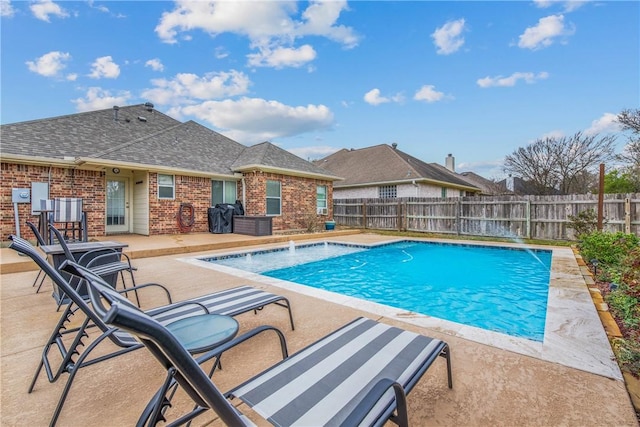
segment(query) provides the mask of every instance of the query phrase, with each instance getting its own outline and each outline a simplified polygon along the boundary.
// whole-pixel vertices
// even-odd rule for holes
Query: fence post
[[[526,202],[525,214],[526,216],[526,237],[527,239],[531,239],[531,201],[528,199]]]
[[[363,227],[365,229],[367,229],[367,216],[366,211],[367,207],[366,202],[367,201],[363,200],[362,209]]]
[[[624,215],[625,233],[627,234],[631,234],[631,198],[627,197],[624,202]]]
[[[402,231],[402,202],[400,201],[398,201],[397,205],[397,225],[398,231]]]
[[[461,216],[462,204],[460,198],[456,200],[455,205],[455,217],[456,231],[456,235],[460,235],[461,233]]]

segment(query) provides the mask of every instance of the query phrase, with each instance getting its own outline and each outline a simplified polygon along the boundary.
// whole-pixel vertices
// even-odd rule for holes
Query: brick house
[[[478,195],[482,190],[455,172],[454,159],[450,154],[445,160],[446,166],[433,163],[427,163],[398,149],[395,143],[391,145],[384,144],[358,149],[343,149],[322,159],[314,161],[314,164],[345,179],[334,184],[333,199],[366,198],[427,197],[460,197]]]
[[[79,197],[83,199],[83,209],[87,215],[88,237],[127,233],[146,235],[175,234],[186,231],[179,225],[178,214],[182,205],[192,206],[195,213],[195,222],[187,231],[208,232],[208,208],[217,204],[241,201],[247,216],[271,216],[274,230],[306,229],[310,220],[321,221],[331,215],[333,181],[340,179],[327,171],[267,142],[247,147],[193,121],[180,122],[154,109],[152,104],[147,103],[31,121],[2,125],[0,129],[1,146],[0,197],[2,241],[16,231],[12,195],[13,188],[32,188],[32,182],[48,190],[48,198]],[[31,203],[17,204],[23,237],[32,238],[24,224],[26,220],[38,221],[35,212],[40,201],[31,199]]]

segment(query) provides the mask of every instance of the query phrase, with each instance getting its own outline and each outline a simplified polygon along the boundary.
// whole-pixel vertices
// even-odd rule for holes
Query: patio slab
[[[290,331],[285,309],[269,306],[256,315],[248,313],[238,317],[242,331],[263,324],[270,324],[281,329],[286,335],[290,352],[294,352],[356,317],[362,315],[447,341],[451,345],[454,389],[447,389],[445,361],[437,361],[408,396],[411,425],[474,426],[639,426],[623,380],[594,373],[474,341],[442,328],[421,325],[398,316],[379,314],[343,303],[235,275],[203,268],[180,260],[185,252],[195,256],[223,250],[194,251],[206,237],[199,237],[191,250],[164,255],[134,259],[138,283],[156,281],[170,287],[175,301],[247,283],[288,297],[292,304],[296,330]],[[47,425],[66,377],[50,385],[42,374],[32,394],[26,392],[45,341],[57,319],[49,282],[38,295],[31,286],[36,270],[1,275],[0,293],[1,426]],[[85,368],[79,372],[59,421],[60,426],[92,425],[111,426],[133,425],[145,404],[163,380],[162,370],[145,349]],[[263,335],[255,338],[225,354],[223,361],[224,369],[214,374],[214,382],[224,391],[278,361],[279,346],[274,336]],[[196,425],[222,425],[212,414],[197,420]],[[144,304],[150,306],[161,303],[160,295],[145,295]],[[376,242],[386,237],[363,234],[356,236],[362,242]],[[183,235],[181,244],[189,247],[189,235]],[[176,406],[189,408],[188,400],[184,399]],[[282,244],[278,242],[258,242],[264,246]],[[110,240],[125,240],[126,236],[111,236]],[[355,236],[336,237],[349,240]]]

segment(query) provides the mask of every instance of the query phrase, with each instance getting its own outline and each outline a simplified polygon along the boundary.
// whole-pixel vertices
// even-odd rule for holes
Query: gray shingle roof
[[[179,124],[180,122],[156,110],[149,111],[143,104],[119,108],[117,121],[113,109],[100,110],[76,114],[3,125],[0,128],[0,135],[2,139],[2,153],[62,159],[66,157],[89,157],[98,152],[102,152],[117,145],[156,133]],[[139,117],[147,121],[142,121]]]
[[[143,104],[118,108],[117,115],[114,109],[109,109],[4,125],[0,126],[1,150],[3,155],[10,154],[18,156],[65,160],[78,158],[95,163],[124,162],[145,167],[172,168],[197,173],[230,175],[241,166],[256,165],[331,178],[331,173],[269,143],[264,143],[251,147],[247,147],[193,121],[183,123]]]
[[[247,148],[244,151],[236,160],[233,165],[233,170],[240,170],[248,166],[259,165],[276,169],[285,169],[299,171],[309,174],[331,176],[333,174],[327,170],[319,167],[285,150],[284,150],[269,142],[263,142]]]
[[[475,188],[472,184],[460,178],[454,173],[438,165],[425,163],[425,162],[386,144],[354,150],[348,150],[344,149],[314,163],[335,174],[344,177],[344,181],[335,183],[334,188],[355,186],[371,183],[387,183],[420,179],[450,183],[453,186],[460,186],[468,188]]]

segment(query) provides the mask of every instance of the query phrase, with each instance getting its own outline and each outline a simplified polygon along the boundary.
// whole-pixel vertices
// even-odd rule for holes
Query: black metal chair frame
[[[27,221],[26,224],[32,231],[35,237],[37,242],[37,246],[45,246],[46,242],[44,238],[38,229],[36,225],[29,221]],[[46,275],[41,268],[36,277],[32,286],[35,287],[37,283],[38,285],[36,291],[38,294],[42,286],[46,277]],[[38,280],[40,280],[39,285]]]
[[[30,257],[68,297],[70,300],[44,346],[37,369],[28,390],[32,392],[43,368],[50,383],[56,382],[64,373],[70,374],[50,421],[51,426],[55,425],[60,414],[76,374],[80,369],[124,354],[142,347],[142,345],[127,333],[105,324],[92,306],[87,303],[55,268],[26,240],[16,236],[10,236],[10,248]],[[135,290],[153,287],[161,289],[167,295],[168,305],[152,309],[155,316],[184,306],[195,306],[196,313],[209,313],[208,307],[198,302],[189,300],[173,303],[168,288],[156,283],[145,283],[124,290],[114,291],[121,295]],[[95,348],[104,340],[109,340],[120,349],[100,356],[89,358]],[[70,269],[71,275],[83,270],[86,277],[94,277],[94,281],[103,281],[100,277],[78,264],[64,261],[77,268]],[[89,328],[98,328],[101,333],[86,346],[84,340],[89,338]],[[83,315],[80,326],[71,328],[70,323],[74,315],[79,314]],[[251,305],[244,310],[238,309],[234,315],[256,309]],[[257,328],[253,335],[266,330],[276,330],[271,327]],[[56,356],[50,361],[49,354],[52,349],[58,349]],[[289,316],[293,326],[293,321],[289,310]]]
[[[140,306],[140,301],[133,272],[138,269],[132,265],[129,256],[121,252],[114,249],[97,249],[86,252],[80,257],[77,260],[64,238],[61,232],[52,225],[49,225],[50,231],[55,236],[64,252],[67,260],[75,262],[88,268],[101,277],[106,277],[114,275],[119,275],[125,290],[127,287],[124,272],[129,273],[137,304]],[[60,295],[58,310],[64,300],[64,295]]]

